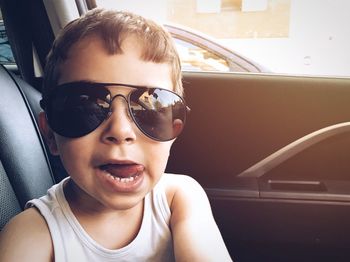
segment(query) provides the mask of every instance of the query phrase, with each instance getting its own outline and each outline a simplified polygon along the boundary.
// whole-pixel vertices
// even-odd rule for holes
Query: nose
[[[111,143],[120,144],[126,143],[128,144],[132,143],[136,140],[136,136],[135,129],[136,127],[132,119],[129,114],[127,102],[127,98],[123,95],[119,94],[112,98],[111,102],[110,113],[109,117],[106,121],[106,125],[103,134],[103,141],[107,143]],[[120,97],[122,99],[116,99]]]

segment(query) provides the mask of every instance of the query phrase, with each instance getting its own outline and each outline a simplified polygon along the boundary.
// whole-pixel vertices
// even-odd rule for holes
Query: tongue
[[[143,165],[135,164],[109,164],[101,166],[101,169],[104,170],[109,173],[113,176],[118,177],[125,178],[133,176],[140,172],[141,172],[144,170],[144,166]]]

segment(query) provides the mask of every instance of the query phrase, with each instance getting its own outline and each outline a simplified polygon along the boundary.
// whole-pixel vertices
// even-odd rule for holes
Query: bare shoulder
[[[182,214],[182,212],[187,212],[194,211],[200,209],[205,210],[210,212],[211,211],[208,199],[206,194],[204,190],[200,184],[196,180],[189,176],[176,174],[164,174],[164,178],[165,188],[168,200],[172,213],[177,210],[180,210]]]
[[[176,261],[232,261],[226,247],[219,230],[214,219],[208,198],[202,186],[194,179],[188,176],[182,175],[177,175],[165,174],[164,179],[166,193],[169,201],[170,196],[170,208],[171,212],[170,227],[171,227]]]
[[[0,261],[53,261],[53,248],[49,230],[45,220],[35,208],[29,208],[11,219],[7,225],[3,229],[0,234]]]
[[[181,189],[186,189],[184,190],[193,189],[202,190],[202,188],[198,182],[193,178],[189,176],[180,174],[172,174],[166,173],[163,175],[163,179],[167,189],[174,189],[172,190]]]

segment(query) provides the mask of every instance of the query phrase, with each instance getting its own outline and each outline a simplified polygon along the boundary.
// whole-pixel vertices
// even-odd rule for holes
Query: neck
[[[115,218],[118,217],[122,218],[129,215],[134,213],[136,210],[140,210],[140,207],[143,207],[143,201],[131,208],[125,209],[118,209],[111,207],[106,206],[93,197],[88,194],[83,190],[70,178],[64,186],[64,193],[67,201],[72,211],[76,217],[86,217],[90,216],[95,218],[98,217],[107,217],[105,218],[111,217]]]
[[[71,179],[64,185],[64,190],[65,196],[74,215],[86,232],[94,239],[103,246],[111,249],[120,248],[131,242],[136,236],[140,229],[142,222],[144,205],[143,201],[129,209],[119,210],[103,207],[103,205],[84,192],[82,195],[81,189]]]

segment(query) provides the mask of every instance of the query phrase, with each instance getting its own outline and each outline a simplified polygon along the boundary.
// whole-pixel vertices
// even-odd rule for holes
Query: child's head
[[[39,123],[51,152],[56,155],[60,155],[63,164],[75,185],[77,194],[92,202],[119,209],[129,208],[140,202],[159,180],[165,169],[171,146],[175,138],[182,130],[186,114],[186,106],[181,97],[173,92],[182,93],[179,60],[169,35],[159,26],[136,15],[120,12],[96,10],[68,25],[55,43],[49,57],[46,72],[43,106],[46,116],[42,113],[39,118]]]
[[[61,65],[67,59],[68,53],[72,46],[86,37],[94,35],[102,40],[107,51],[111,54],[117,54],[122,52],[121,45],[126,38],[132,36],[142,45],[143,50],[141,59],[145,61],[149,61],[157,63],[168,63],[171,67],[171,75],[173,86],[173,91],[183,96],[183,89],[181,79],[181,69],[180,60],[172,40],[170,34],[159,25],[150,20],[132,13],[100,9],[94,9],[81,18],[75,20],[69,23],[60,33],[56,39],[48,56],[45,71],[43,90],[43,96],[46,97],[47,93],[58,84],[61,74]]]

